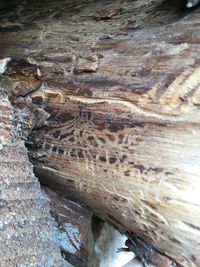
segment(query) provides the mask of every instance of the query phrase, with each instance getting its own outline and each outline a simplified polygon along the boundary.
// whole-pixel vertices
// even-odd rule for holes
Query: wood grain
[[[132,231],[154,247],[186,267],[197,267],[200,263],[199,244],[200,226],[200,199],[199,195],[200,185],[199,173],[200,169],[200,130],[199,126],[200,118],[200,46],[199,9],[189,13],[185,10],[183,1],[125,1],[121,2],[107,1],[72,1],[62,1],[38,2],[12,6],[5,20],[5,14],[1,15],[2,42],[0,52],[1,57],[12,57],[2,83],[7,89],[19,115],[22,119],[22,131],[25,136],[29,135],[27,145],[38,176],[89,205],[99,215],[116,226],[122,231]]]

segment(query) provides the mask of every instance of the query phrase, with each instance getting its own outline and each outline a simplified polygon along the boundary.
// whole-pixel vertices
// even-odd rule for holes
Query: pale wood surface
[[[190,13],[183,9],[184,1],[122,1],[66,1],[37,1],[9,9],[7,15],[1,14],[1,57],[11,57],[12,59],[4,77],[3,85],[10,91],[11,98],[20,104],[19,112],[25,128],[32,132],[27,143],[37,174],[57,186],[89,205],[102,217],[111,222],[123,231],[133,231],[156,248],[171,257],[184,266],[200,266],[200,198],[199,194],[200,186],[200,123],[200,64],[200,15],[198,9]]]

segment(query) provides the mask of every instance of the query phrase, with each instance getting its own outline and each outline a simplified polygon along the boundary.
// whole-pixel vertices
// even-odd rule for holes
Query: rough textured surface
[[[0,88],[0,267],[27,267],[36,266],[40,267],[67,266],[62,258],[59,246],[55,239],[56,232],[53,220],[50,215],[49,205],[46,197],[42,194],[38,180],[33,174],[32,169],[32,165],[29,161],[27,155],[27,151],[24,145],[24,142],[19,139],[17,135],[15,116],[6,94]]]
[[[93,236],[91,231],[92,213],[88,208],[84,207],[77,203],[66,199],[60,196],[48,188],[43,188],[50,199],[51,214],[57,223],[59,231],[58,238],[62,252],[64,258],[75,267],[95,267],[99,266],[97,257],[95,253]]]
[[[200,265],[199,243],[200,229],[200,199],[199,195],[200,185],[200,127],[200,86],[200,30],[199,26],[200,14],[198,9],[189,14],[184,9],[185,1],[78,1],[29,1],[17,5],[18,0],[6,7],[6,1],[1,3],[3,10],[0,16],[1,34],[2,39],[0,53],[1,57],[12,57],[2,82],[9,92],[12,102],[18,104],[19,111],[23,124],[25,136],[31,131],[27,145],[37,173],[40,177],[73,195],[88,204],[102,217],[111,222],[122,231],[132,231],[142,237],[145,241],[183,265],[191,267]]]

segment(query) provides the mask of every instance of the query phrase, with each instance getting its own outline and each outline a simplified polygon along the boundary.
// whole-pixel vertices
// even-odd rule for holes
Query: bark
[[[55,237],[56,231],[53,220],[50,215],[49,205],[46,197],[42,194],[39,183],[32,171],[32,164],[28,161],[27,152],[23,141],[19,139],[18,132],[16,129],[14,112],[9,102],[7,95],[1,89],[0,94],[0,156],[0,231],[0,266],[3,267],[7,266],[11,267],[18,266],[25,267],[34,266],[47,267],[54,266],[67,267],[64,260],[61,256],[60,249]]]
[[[199,67],[200,57],[200,29],[198,25],[200,16],[198,9],[190,13],[183,9],[184,1],[78,1],[66,1],[34,1],[18,5],[13,3],[1,16],[1,58],[10,56],[11,60],[5,73],[3,84],[7,89],[22,121],[22,131],[25,136],[29,135],[27,144],[37,175],[47,183],[55,186],[89,205],[102,218],[112,223],[122,231],[135,233],[152,246],[187,267],[199,266],[200,262],[199,246],[200,224],[200,200],[199,196],[200,182],[199,174],[200,164],[200,108],[200,71]]]

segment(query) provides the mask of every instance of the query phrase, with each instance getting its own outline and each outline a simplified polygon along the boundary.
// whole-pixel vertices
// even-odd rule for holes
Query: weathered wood
[[[95,253],[95,245],[92,232],[92,212],[86,207],[81,206],[80,204],[66,199],[60,196],[48,188],[45,187],[44,189],[50,200],[51,213],[57,224],[59,230],[58,239],[63,256],[71,265],[69,266],[80,267],[99,267],[97,255]]]
[[[184,1],[129,1],[125,2],[103,1],[66,1],[61,1],[37,2],[12,7],[7,13],[2,15],[1,28],[2,41],[0,53],[1,57],[8,57],[12,59],[4,76],[3,84],[9,92],[13,103],[18,104],[18,111],[23,123],[23,134],[31,133],[27,143],[38,176],[64,190],[90,206],[103,218],[111,222],[122,231],[131,231],[142,237],[147,242],[184,266],[199,266],[200,262],[199,248],[200,224],[200,180],[199,176],[200,166],[200,71],[199,67],[200,57],[200,32],[199,23],[200,15],[198,9],[189,14],[183,10]]]
[[[41,191],[40,185],[37,178],[33,175],[33,165],[28,161],[27,152],[24,143],[19,137],[18,132],[15,126],[15,117],[13,109],[9,101],[6,93],[1,88],[0,93],[0,266],[3,267],[7,266],[12,267],[19,266],[24,267],[28,266],[49,267],[49,266],[68,267],[61,255],[60,248],[56,241],[55,236],[56,231],[53,218],[51,218],[49,204],[47,199]]]

